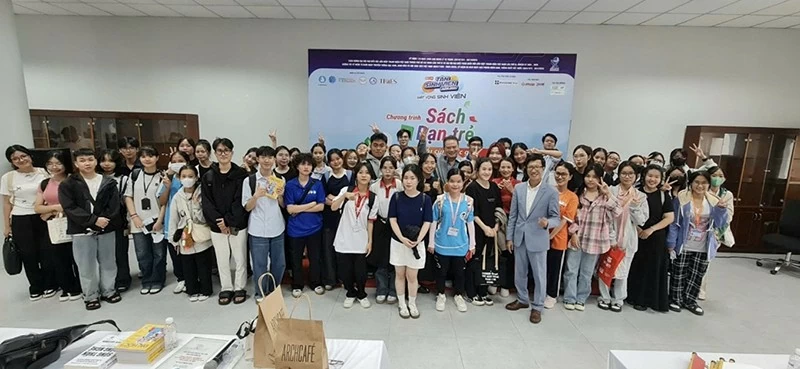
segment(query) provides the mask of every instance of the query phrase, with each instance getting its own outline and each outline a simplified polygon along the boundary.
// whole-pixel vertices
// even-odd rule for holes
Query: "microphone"
[[[225,354],[229,349],[235,341],[235,339],[231,339],[222,349],[219,353],[210,360],[204,364],[203,369],[217,369],[219,365],[223,360]]]

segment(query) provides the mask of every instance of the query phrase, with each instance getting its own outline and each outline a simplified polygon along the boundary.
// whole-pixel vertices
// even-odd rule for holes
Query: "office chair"
[[[800,200],[789,200],[786,205],[779,221],[780,222],[766,222],[765,225],[770,233],[763,236],[762,241],[767,247],[786,254],[783,259],[774,259],[766,258],[760,259],[755,263],[759,266],[763,266],[764,262],[773,262],[777,265],[769,272],[773,275],[777,274],[783,267],[793,267],[800,268],[800,261],[792,261],[792,254],[796,253],[800,254]]]

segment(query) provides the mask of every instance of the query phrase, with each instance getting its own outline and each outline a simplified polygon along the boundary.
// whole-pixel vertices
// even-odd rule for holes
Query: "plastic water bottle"
[[[787,367],[787,369],[800,369],[800,348],[796,348],[794,354],[790,356],[789,361]]]
[[[165,350],[169,351],[175,348],[178,342],[177,337],[177,327],[172,317],[168,317],[165,321],[166,324],[164,330],[165,346]]]

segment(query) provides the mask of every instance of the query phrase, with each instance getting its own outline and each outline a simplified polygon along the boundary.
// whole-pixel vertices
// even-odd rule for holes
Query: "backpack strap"
[[[49,183],[50,179],[51,178],[45,178],[40,184],[40,188],[42,192],[44,192]]]
[[[135,183],[139,176],[142,170],[139,168],[134,168],[130,175],[130,184],[132,187],[132,193],[131,198],[135,193]]]
[[[248,176],[248,179],[251,192],[251,196],[254,195],[256,188],[256,175],[255,173]]]

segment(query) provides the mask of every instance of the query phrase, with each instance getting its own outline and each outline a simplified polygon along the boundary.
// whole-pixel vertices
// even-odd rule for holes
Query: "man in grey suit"
[[[507,229],[507,247],[515,256],[515,286],[517,290],[518,299],[506,305],[507,310],[515,311],[521,309],[526,309],[532,305],[530,316],[531,323],[538,324],[541,320],[541,315],[546,294],[547,256],[547,251],[550,247],[549,229],[554,228],[560,223],[560,216],[559,195],[556,189],[542,181],[544,169],[546,165],[545,159],[540,154],[532,154],[526,161],[526,168],[529,180],[515,186],[511,203]],[[535,287],[533,301],[529,300],[528,285],[528,271],[530,267],[533,272]]]

